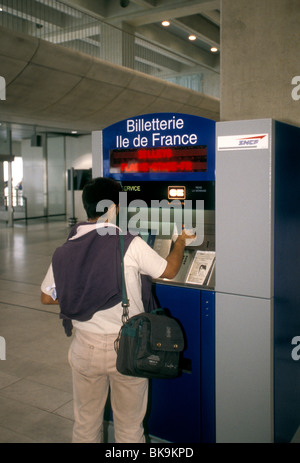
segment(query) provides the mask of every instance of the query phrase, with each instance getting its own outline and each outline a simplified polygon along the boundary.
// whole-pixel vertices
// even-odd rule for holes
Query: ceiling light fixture
[[[214,53],[216,53],[218,50],[218,48],[216,47],[211,47],[210,51]]]
[[[192,35],[188,35],[190,36],[188,37],[190,41],[192,41],[196,40],[197,37],[195,35],[191,34]]]
[[[170,23],[168,20],[164,20],[164,22],[163,20],[161,24],[163,25],[161,26],[167,27],[171,24]]]

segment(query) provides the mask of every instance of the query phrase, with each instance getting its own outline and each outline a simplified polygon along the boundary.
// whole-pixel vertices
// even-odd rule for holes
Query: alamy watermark
[[[6,82],[4,78],[5,77],[0,76],[0,100],[6,100]]]
[[[295,86],[292,90],[291,95],[293,100],[296,101],[300,100],[300,76],[294,76],[292,79],[291,84]]]
[[[6,360],[6,342],[4,337],[0,336],[0,360]]]
[[[158,235],[168,237],[171,235],[180,235],[183,228],[192,235],[196,235],[190,245],[195,246],[199,246],[203,243],[204,237],[204,200],[197,200],[194,208],[191,200],[185,200],[184,203],[176,199],[171,201],[165,200],[151,200],[150,208],[143,199],[135,199],[128,204],[127,199],[127,192],[119,192],[119,208],[118,223],[123,235],[129,233],[132,235],[137,235],[142,232],[149,231],[151,235]],[[101,201],[97,205],[97,212],[106,214],[100,217],[100,223],[106,219],[111,223],[116,224],[117,220],[117,213],[113,201],[106,199]],[[116,229],[112,227],[98,228],[97,230],[100,235],[111,234],[116,234]]]
[[[291,344],[297,346],[293,348],[291,354],[293,360],[295,361],[299,361],[300,359],[300,336],[296,336],[292,338]]]

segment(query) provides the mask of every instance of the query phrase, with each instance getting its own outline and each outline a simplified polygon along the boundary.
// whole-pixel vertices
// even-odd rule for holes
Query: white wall
[[[27,211],[28,217],[39,217],[44,215],[45,201],[44,191],[45,173],[45,162],[43,156],[43,147],[32,147],[30,140],[22,140],[22,147],[23,169],[23,194],[27,199]]]
[[[66,171],[71,168],[78,169],[88,169],[92,168],[92,148],[91,135],[85,135],[87,136],[75,137],[66,137]],[[78,221],[86,220],[86,214],[83,207],[82,202],[82,191],[74,191],[75,209],[75,216]],[[71,192],[67,190],[67,217],[71,217]]]
[[[48,137],[47,142],[47,172],[48,206],[48,215],[65,214],[66,210],[66,196],[65,153],[65,137],[60,136],[58,137]]]
[[[24,176],[23,181],[23,193],[28,199],[28,217],[38,217],[43,216],[48,213],[49,215],[66,213],[67,219],[71,217],[71,193],[67,188],[67,171],[72,167],[75,169],[88,169],[92,168],[92,158],[91,135],[79,137],[73,137],[69,136],[65,137],[49,137],[47,142],[48,160],[46,163],[46,156],[44,156],[42,147],[32,147],[29,140],[22,140],[22,147],[23,169]],[[75,217],[80,221],[86,219],[86,215],[81,201],[82,191],[75,191]]]

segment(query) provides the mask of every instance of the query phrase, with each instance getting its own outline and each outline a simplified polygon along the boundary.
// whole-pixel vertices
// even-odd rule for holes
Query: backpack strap
[[[129,318],[129,308],[130,304],[127,295],[125,280],[124,263],[124,235],[120,234],[119,236],[120,238],[121,258],[121,263],[122,283],[122,306],[123,308],[122,321],[124,325],[126,322]]]

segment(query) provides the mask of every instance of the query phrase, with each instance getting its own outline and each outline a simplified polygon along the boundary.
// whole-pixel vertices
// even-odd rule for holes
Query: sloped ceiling
[[[57,128],[89,131],[101,129],[117,121],[142,114],[158,112],[180,112],[219,120],[219,100],[142,73],[109,63],[40,39],[14,32],[0,27],[0,59],[1,67],[0,74],[6,80],[6,100],[0,100],[0,121],[28,124]]]

